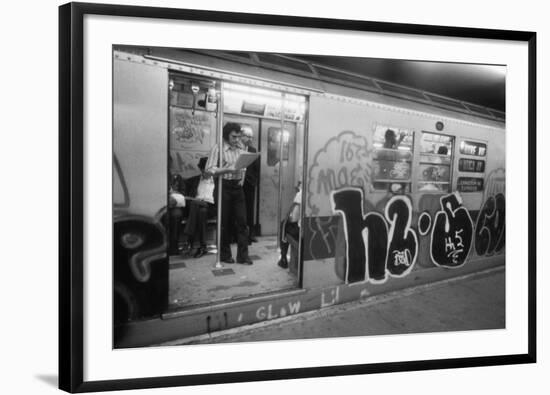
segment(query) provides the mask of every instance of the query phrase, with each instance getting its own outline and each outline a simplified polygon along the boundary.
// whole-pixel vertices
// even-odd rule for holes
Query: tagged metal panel
[[[167,173],[167,119],[168,77],[165,69],[152,66],[114,59],[113,87],[114,91],[113,124],[113,147],[115,160],[118,165],[113,169],[114,185],[114,200],[115,208],[122,208],[130,213],[153,217],[167,203],[167,177],[162,176]],[[109,131],[92,131],[96,133],[106,133]]]

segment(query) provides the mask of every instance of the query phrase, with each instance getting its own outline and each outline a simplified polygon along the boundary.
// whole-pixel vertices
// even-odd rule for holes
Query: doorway
[[[297,235],[291,241],[286,261],[292,262],[291,267],[280,267],[281,256],[278,236],[284,231],[280,225],[293,203],[302,174],[304,113],[297,114],[300,107],[305,113],[305,105],[291,105],[282,108],[284,93],[241,85],[223,84],[218,81],[200,79],[196,76],[174,73],[170,75],[169,122],[169,176],[173,190],[175,178],[184,184],[185,207],[181,209],[181,219],[175,221],[169,230],[170,246],[170,280],[169,301],[171,310],[239,299],[269,293],[293,289],[299,287],[299,256],[301,236]],[[201,179],[201,161],[206,161],[213,146],[219,141],[222,127],[229,122],[234,122],[252,131],[251,145],[260,152],[258,181],[252,196],[250,230],[255,240],[250,242],[248,248],[253,265],[226,264],[219,268],[218,243],[218,207],[209,207],[205,237],[206,254],[195,253],[200,246],[196,239],[196,234],[188,230],[190,212],[195,196],[191,196],[193,189],[189,187],[193,180]],[[224,96],[218,101],[210,97],[214,90]],[[291,120],[280,120],[280,114],[293,114]],[[234,242],[231,247],[233,256],[237,256]],[[305,103],[305,97],[299,97],[298,103]],[[217,106],[220,101],[224,103],[223,110]],[[216,104],[207,108],[207,103]]]

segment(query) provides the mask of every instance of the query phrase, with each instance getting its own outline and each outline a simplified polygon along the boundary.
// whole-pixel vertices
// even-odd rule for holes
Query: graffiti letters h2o
[[[457,194],[451,194],[440,197],[441,210],[436,213],[434,223],[431,234],[431,245],[430,250],[432,262],[437,266],[453,268],[462,266],[465,262],[470,250],[472,244],[473,228],[473,222],[467,210],[463,206]]]
[[[411,227],[412,206],[409,198],[401,195],[392,197],[386,206],[385,217],[376,212],[364,213],[363,189],[350,187],[331,192],[331,201],[333,212],[341,215],[343,220],[346,244],[346,259],[345,282],[350,283],[368,281],[375,283],[385,282],[389,276],[400,277],[407,275],[412,269],[416,261],[418,249],[418,241],[415,231]]]

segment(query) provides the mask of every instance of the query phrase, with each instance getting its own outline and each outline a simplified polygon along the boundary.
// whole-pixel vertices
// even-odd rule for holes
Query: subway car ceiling
[[[320,57],[227,51],[174,49],[170,48],[126,46],[115,46],[114,50],[123,53],[139,55],[149,60],[191,66],[226,74],[256,79],[291,88],[301,88],[305,91],[324,93],[419,111],[433,113],[434,106],[442,116],[473,122],[486,123],[497,128],[502,128],[505,121],[505,112],[497,109],[455,98],[444,96],[358,73],[361,64],[367,65],[371,59]],[[468,89],[468,98],[483,97],[486,102],[504,105],[504,75],[502,74],[502,88],[500,84],[500,77],[496,77],[487,85],[480,84],[478,90]],[[462,72],[462,75],[456,74],[457,78],[453,78],[454,74],[440,82],[444,91],[458,93],[465,91],[454,81],[463,79],[466,73]],[[408,75],[406,70],[398,74],[414,81],[418,72],[413,69]],[[346,65],[342,59],[347,59],[350,66],[346,69],[336,68],[334,64]],[[444,67],[440,63],[432,67]],[[483,66],[476,69],[483,70]]]

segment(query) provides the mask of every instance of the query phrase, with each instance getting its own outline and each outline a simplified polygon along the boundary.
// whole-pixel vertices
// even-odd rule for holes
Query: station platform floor
[[[484,330],[506,329],[506,278],[504,266],[498,266],[481,272],[477,272],[428,284],[387,293],[352,302],[245,326],[169,342],[163,345],[201,344],[325,338],[334,337],[384,335],[396,335],[453,331]]]
[[[216,269],[217,253],[215,245],[208,246],[208,253],[200,258],[194,258],[190,255],[175,255],[170,257],[169,284],[169,300],[171,309],[177,309],[214,303],[249,297],[253,295],[259,295],[277,291],[293,289],[297,287],[297,276],[290,273],[288,269],[283,269],[278,266],[279,252],[275,236],[258,237],[258,242],[249,245],[249,255],[254,265],[230,264],[223,263],[223,269]],[[236,258],[236,244],[232,244],[232,257]]]

